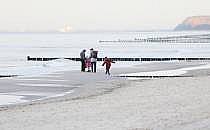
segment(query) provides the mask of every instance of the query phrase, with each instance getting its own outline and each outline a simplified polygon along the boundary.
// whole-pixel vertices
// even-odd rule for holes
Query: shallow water
[[[98,57],[161,57],[210,57],[210,44],[206,43],[194,43],[190,44],[176,43],[114,43],[101,43],[97,41],[102,40],[133,40],[136,38],[161,37],[170,36],[193,35],[200,34],[209,34],[210,32],[205,32],[199,31],[201,32],[106,32],[84,33],[18,33],[0,33],[0,75],[10,75],[33,76],[42,74],[51,73],[56,71],[75,70],[79,70],[79,63],[74,62],[61,59],[65,57],[79,57],[80,50],[85,49],[94,48],[99,51]],[[27,56],[36,57],[57,57],[62,58],[59,60],[44,62],[39,62],[27,61],[26,58]],[[121,61],[117,64],[121,67]],[[132,62],[126,65],[132,65]]]

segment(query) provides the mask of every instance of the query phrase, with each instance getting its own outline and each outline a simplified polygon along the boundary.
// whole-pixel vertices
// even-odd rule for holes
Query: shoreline
[[[23,107],[19,106],[4,111],[0,111],[0,116],[2,117],[0,120],[0,129],[38,129],[42,130],[46,129],[50,129],[54,130],[59,129],[76,129],[78,130],[91,129],[134,130],[138,129],[141,130],[181,130],[179,129],[188,130],[197,129],[208,130],[210,127],[210,103],[209,105],[210,97],[210,90],[209,85],[210,69],[203,70],[196,70],[190,71],[186,74],[192,74],[194,77],[163,78],[151,80],[139,80],[124,82],[125,84],[119,81],[119,83],[114,82],[113,86],[119,85],[119,89],[113,88],[113,90],[100,94],[96,96],[92,96],[80,99],[72,100],[64,96],[62,101],[57,101],[53,100],[40,103],[27,105]],[[100,82],[98,87],[104,87],[111,84],[112,82],[104,84]]]
[[[75,84],[79,84],[83,86],[84,87],[74,89],[74,88],[64,92],[63,94],[57,94],[58,96],[54,95],[37,99],[35,100],[28,101],[24,101],[23,103],[14,104],[2,105],[0,107],[0,111],[18,107],[21,106],[33,105],[38,104],[44,103],[53,102],[65,101],[66,99],[71,100],[82,99],[94,96],[96,96],[109,92],[114,91],[112,90],[119,88],[115,86],[127,86],[124,84],[127,84],[132,81],[125,77],[121,77],[115,76],[121,74],[122,71],[128,73],[128,74],[134,72],[139,71],[137,72],[144,70],[145,72],[149,71],[149,73],[155,72],[155,70],[163,70],[167,71],[169,68],[169,71],[173,71],[175,69],[179,69],[187,67],[187,68],[191,67],[195,67],[195,68],[206,64],[206,61],[205,63],[199,62],[163,62],[162,63],[158,62],[153,62],[155,63],[148,63],[134,66],[129,68],[125,67],[119,68],[114,68],[113,73],[114,76],[110,77],[105,76],[102,71],[101,69],[97,74],[89,73],[87,71],[87,74],[83,73],[83,76],[91,75],[93,75],[89,77],[90,82],[91,83],[85,84],[89,80],[87,79],[83,81],[82,82],[81,84],[81,80],[79,80],[79,83],[73,83]],[[167,76],[158,77],[158,76],[151,77],[144,79],[144,75],[143,78],[135,78],[135,80],[151,80],[154,78],[167,78]],[[190,71],[185,74],[179,74],[179,76],[173,76],[170,78],[181,77],[191,77],[193,73],[190,73]],[[70,72],[66,71],[60,74],[64,76],[62,77],[68,77]],[[111,84],[115,84],[116,85],[106,87],[100,84],[107,83]],[[78,73],[81,76],[79,71],[71,71],[71,73],[75,73],[78,77]],[[91,78],[95,78],[96,74],[99,79],[94,80],[90,79]],[[206,71],[206,69],[203,69],[203,73],[204,72],[210,73],[210,72]],[[48,78],[52,75],[53,75],[57,76],[57,74],[50,74]],[[104,87],[91,87],[89,86],[102,86]],[[23,77],[24,81],[28,79]],[[41,83],[39,87],[43,86]],[[197,71],[195,70],[194,74]],[[159,66],[163,66],[162,68]],[[71,74],[69,75],[72,76]],[[31,80],[34,78],[30,79]]]

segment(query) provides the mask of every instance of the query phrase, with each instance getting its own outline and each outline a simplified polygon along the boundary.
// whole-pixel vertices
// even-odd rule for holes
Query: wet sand
[[[21,77],[21,76],[10,78],[0,78],[0,85],[3,87],[0,87],[0,93],[4,96],[13,96],[10,98],[15,98],[14,96],[23,100],[22,103],[25,104],[30,103],[31,101],[35,102],[37,99],[39,103],[41,99],[45,99],[45,100],[49,98],[54,100],[53,96],[54,97],[62,96],[67,94],[68,98],[76,99],[77,98],[82,98],[94,95],[98,95],[107,91],[111,91],[115,88],[118,88],[118,85],[114,85],[102,87],[104,81],[104,84],[119,84],[119,82],[122,84],[126,82],[124,78],[115,77],[122,73],[145,72],[151,71],[170,70],[188,67],[191,67],[201,65],[206,63],[204,62],[161,62],[147,63],[143,62],[136,66],[127,68],[118,68],[117,63],[113,65],[111,72],[113,76],[109,77],[104,74],[104,69],[100,68],[100,63],[97,64],[99,69],[97,73],[82,73],[78,71],[64,72],[59,72],[52,74],[47,75],[43,75],[39,77]],[[1,107],[5,107],[5,105],[0,104]],[[22,101],[17,101],[18,105]],[[12,107],[15,103],[17,102],[12,102]]]
[[[28,104],[14,106],[8,109],[2,109],[0,112],[0,129],[7,129],[12,130],[21,129],[50,129],[55,130],[59,129],[63,130],[67,129],[75,130],[93,129],[128,130],[152,130],[187,129],[185,130],[200,129],[205,130],[210,129],[210,104],[209,69],[203,70],[193,70],[185,75],[190,75],[193,77],[168,78],[164,78],[149,80],[139,80],[131,81],[124,79],[114,78],[107,78],[102,70],[96,74],[79,73],[75,72],[73,73],[63,72],[56,75],[63,75],[54,79],[59,80],[63,80],[70,79],[65,82],[75,87],[76,85],[81,86],[76,89],[74,93],[57,98],[53,98]],[[113,75],[121,74],[118,72],[130,73],[142,71],[149,71],[173,69],[198,65],[199,63],[183,63],[158,63],[145,65],[130,69],[112,69]]]

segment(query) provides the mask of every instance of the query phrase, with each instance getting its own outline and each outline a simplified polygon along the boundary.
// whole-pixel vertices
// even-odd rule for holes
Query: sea
[[[55,71],[76,70],[80,69],[77,63],[69,61],[64,60],[63,58],[74,57],[79,57],[80,50],[86,49],[88,54],[89,48],[93,48],[99,52],[98,57],[163,57],[210,57],[210,43],[170,43],[144,43],[134,42],[102,43],[98,41],[103,40],[112,41],[117,40],[132,40],[140,38],[166,37],[173,36],[191,35],[210,34],[210,32],[203,31],[193,32],[185,32],[163,31],[161,32],[86,32],[64,33],[0,33],[0,75],[9,75],[32,76],[39,75],[45,73],[52,73]],[[34,57],[53,57],[60,58],[60,60],[45,62],[41,62],[27,61],[27,56]]]
[[[132,57],[130,58],[139,57],[157,57],[172,57],[198,57],[202,58],[206,57],[210,58],[210,43],[179,43],[139,42],[98,42],[101,41],[131,41],[135,39],[149,38],[181,36],[210,34],[210,31],[165,31],[136,31],[116,32],[112,32],[83,32],[61,33],[0,33],[0,75],[6,76],[11,75],[15,75],[25,77],[35,77],[41,76],[47,74],[51,74],[60,71],[67,71],[80,70],[80,64],[81,63],[64,59],[70,57],[79,57],[79,53],[84,49],[86,49],[88,55],[90,47],[98,51],[98,57]],[[48,61],[27,61],[27,56],[44,58],[45,57],[52,57],[59,58],[58,60]],[[142,63],[126,62],[119,62],[115,67],[127,67]]]

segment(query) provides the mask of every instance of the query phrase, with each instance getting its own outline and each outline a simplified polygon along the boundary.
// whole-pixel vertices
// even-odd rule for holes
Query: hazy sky
[[[61,28],[66,24],[71,26],[74,31],[81,30],[140,30],[163,29],[172,29],[179,23],[189,16],[204,15],[210,15],[210,0],[0,0],[0,31],[4,30],[9,31],[18,31],[25,30],[38,31],[42,31],[57,30]]]

